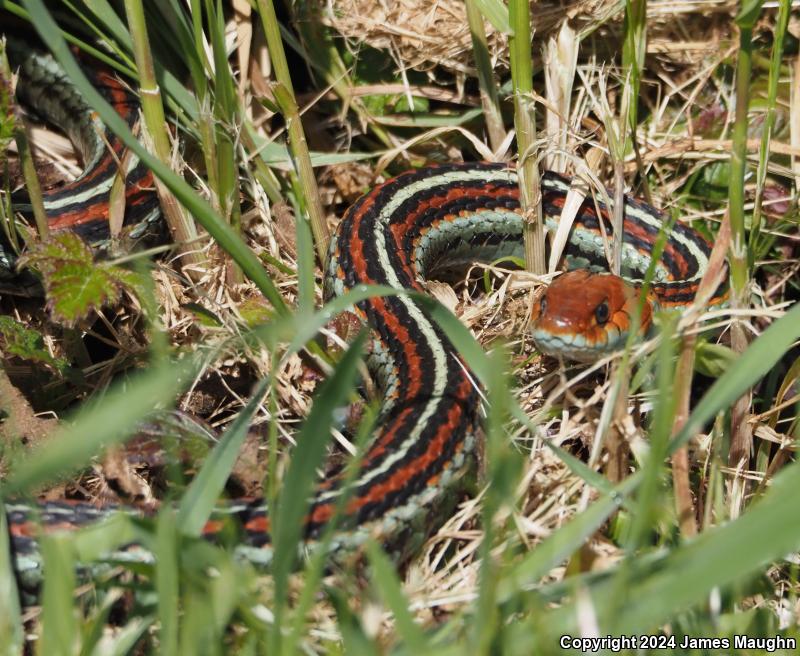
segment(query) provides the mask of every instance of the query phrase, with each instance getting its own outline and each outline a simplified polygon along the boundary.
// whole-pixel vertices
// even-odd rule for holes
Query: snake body
[[[7,48],[12,63],[18,71],[17,99],[31,114],[60,128],[70,139],[78,151],[84,164],[82,174],[59,188],[43,192],[43,201],[51,233],[68,230],[76,233],[98,250],[105,249],[111,236],[109,221],[112,187],[117,178],[125,177],[125,198],[123,222],[131,239],[138,239],[162,231],[159,220],[161,215],[152,174],[98,118],[51,55],[30,47],[27,42],[17,38],[7,37]],[[110,69],[92,65],[84,69],[90,80],[132,129],[139,120],[139,103],[137,97]],[[13,278],[16,255],[4,239],[0,244],[0,278]],[[30,206],[24,201],[15,203],[15,209],[25,214],[30,214]]]
[[[396,551],[411,553],[433,526],[442,521],[442,507],[472,461],[479,422],[479,393],[474,379],[454,346],[421,304],[408,295],[361,300],[355,310],[374,331],[375,341],[367,362],[382,390],[382,405],[376,430],[356,474],[342,521],[331,547],[333,555],[350,552],[371,536],[394,546]],[[332,298],[364,283],[424,291],[425,280],[462,263],[522,254],[522,221],[517,174],[513,166],[491,163],[466,163],[428,167],[406,173],[373,188],[349,208],[332,240],[324,276],[325,298]],[[561,277],[536,304],[533,333],[537,345],[545,352],[584,360],[616,347],[626,333],[638,284],[650,264],[652,248],[664,222],[660,212],[641,202],[626,198],[623,232],[623,279],[607,276],[602,233],[613,239],[613,229],[605,203],[584,200],[575,219],[565,256],[568,268],[581,269]],[[29,583],[35,583],[42,573],[36,537],[42,530],[81,526],[106,517],[113,509],[64,502],[41,504],[33,515],[26,504],[6,505],[18,572]],[[708,264],[710,245],[699,233],[680,223],[673,227],[655,270],[652,292],[659,305],[681,307],[690,304]],[[108,146],[84,149],[85,159],[91,164],[79,179],[47,200],[49,219],[54,228],[79,231],[90,224],[93,236],[107,234],[101,223],[109,216],[97,186],[115,168],[103,154]],[[219,533],[223,516],[233,516],[245,531],[239,550],[241,556],[263,565],[271,561],[270,522],[261,499],[229,502],[206,526],[205,535]],[[334,475],[319,485],[309,507],[304,534],[307,546],[313,546],[332,515],[342,487],[340,478]],[[571,181],[554,173],[544,173],[541,182],[543,211],[549,230],[557,225]],[[152,216],[151,200],[143,200],[150,176],[133,165],[129,172],[131,209],[148,208],[131,217],[132,224]],[[131,118],[132,98],[114,78],[104,82],[120,113]],[[102,127],[90,129],[82,127],[66,131],[83,139]],[[642,316],[642,330],[646,329],[653,311],[648,304]],[[109,137],[115,161],[124,158]],[[725,298],[721,288],[711,300],[712,304]]]

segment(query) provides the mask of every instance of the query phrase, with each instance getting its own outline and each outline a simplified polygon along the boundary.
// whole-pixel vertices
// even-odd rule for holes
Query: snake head
[[[612,274],[595,274],[585,270],[575,270],[564,274],[555,279],[534,304],[532,312],[532,335],[538,349],[543,353],[581,362],[591,362],[625,345],[639,296],[639,288]],[[645,334],[651,325],[653,312],[652,304],[649,300],[644,305],[638,331],[640,335]]]

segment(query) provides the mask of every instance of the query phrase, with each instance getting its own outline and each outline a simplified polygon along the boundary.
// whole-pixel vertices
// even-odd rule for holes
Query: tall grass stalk
[[[611,272],[619,274],[622,264],[622,240],[624,216],[621,207],[624,198],[625,182],[625,157],[629,144],[636,149],[636,131],[639,125],[639,90],[645,55],[647,51],[647,0],[625,0],[625,34],[622,46],[622,67],[625,77],[625,83],[622,89],[622,100],[620,108],[620,120],[619,143],[612,150],[614,165],[614,211],[612,219],[614,227],[614,240],[612,245]]]
[[[277,18],[272,0],[257,0],[257,6],[262,22],[277,83],[273,90],[277,101],[286,121],[290,145],[295,162],[303,193],[304,208],[308,215],[314,237],[316,250],[320,263],[325,261],[330,236],[321,202],[302,123],[284,50]]]
[[[160,622],[159,631],[160,653],[166,656],[178,655],[178,648],[180,628],[180,611],[179,542],[177,534],[173,508],[164,508],[158,515],[155,538],[156,554],[155,588],[157,593],[158,615]]]
[[[0,496],[0,638],[0,655],[5,656],[15,656],[23,652],[24,629],[21,619],[20,598],[14,575],[8,575],[14,571],[10,546],[10,535],[6,510]]]
[[[635,140],[635,135],[638,125],[638,102],[642,72],[644,68],[647,45],[647,0],[626,0],[625,7],[624,38],[623,42],[622,59],[623,70],[630,74],[628,87],[625,92],[630,96],[630,107],[627,113],[632,140]]]
[[[732,136],[733,140],[730,167],[731,171],[728,193],[731,234],[730,270],[731,290],[731,306],[736,309],[749,307],[748,291],[750,279],[749,275],[747,237],[745,225],[745,183],[748,119],[753,46],[752,39],[753,28],[760,13],[763,0],[742,0],[735,22],[740,30],[735,83],[735,119]],[[731,419],[731,444],[728,463],[735,469],[745,463],[750,454],[752,434],[746,418],[749,408],[749,391],[733,405]],[[742,353],[748,344],[743,323],[735,318],[731,327],[731,344],[734,351]],[[733,515],[737,514],[740,494],[733,494],[734,504]],[[734,484],[741,489],[744,483],[740,476]]]
[[[375,426],[377,407],[368,405],[362,419],[354,443],[356,453],[347,463],[341,482],[343,492],[336,500],[333,516],[320,537],[318,548],[304,568],[305,584],[293,610],[292,628],[283,646],[288,650],[295,650],[302,640],[308,619],[308,613],[311,609],[325,571],[331,545],[336,536],[338,526],[345,510],[355,490],[353,484],[361,470],[361,464]],[[381,574],[372,573],[372,580],[382,580]]]
[[[778,88],[781,75],[781,63],[784,47],[784,41],[789,22],[791,4],[790,0],[780,0],[777,19],[775,27],[769,73],[767,101],[767,109],[759,151],[759,157],[756,178],[756,188],[755,201],[749,236],[749,266],[753,267],[757,241],[760,233],[762,214],[763,193],[768,167],[769,149],[776,117],[776,107]]]
[[[192,50],[188,46],[185,50],[198,54],[187,58],[194,91],[197,97],[198,105],[198,113],[196,119],[197,131],[206,171],[206,179],[211,195],[211,203],[218,212],[222,212],[218,192],[219,186],[217,160],[217,148],[209,80],[210,73],[206,55],[205,45],[206,41],[203,26],[203,7],[202,0],[191,0],[190,8],[192,43]]]
[[[489,482],[483,501],[482,518],[484,533],[480,549],[480,582],[474,610],[475,620],[472,630],[474,636],[473,643],[477,654],[491,654],[493,642],[498,631],[498,623],[502,621],[498,608],[497,599],[499,574],[502,569],[503,557],[492,553],[498,532],[497,515],[503,506],[512,513],[518,480],[522,469],[520,455],[513,447],[505,430],[511,406],[511,396],[508,389],[506,355],[503,349],[497,349],[490,357],[490,377],[486,382],[489,405],[486,427],[486,441],[485,448]]]
[[[524,219],[523,232],[526,268],[533,273],[542,274],[546,271],[544,227],[542,211],[539,174],[535,152],[536,133],[535,120],[535,107],[532,97],[532,72],[530,7],[527,0],[509,0],[509,16],[512,33],[509,41],[514,102],[514,119],[517,136],[520,203]]]
[[[125,6],[133,47],[139,81],[141,104],[148,135],[152,142],[155,155],[166,166],[171,166],[171,144],[160,89],[156,78],[143,7],[141,0],[125,0]],[[204,265],[205,259],[197,247],[197,232],[193,222],[174,197],[164,186],[157,182],[159,197],[166,221],[178,246],[186,262],[199,267]]]
[[[45,240],[49,235],[49,227],[45,210],[42,191],[39,181],[29,139],[27,128],[18,119],[15,131],[15,138],[22,167],[23,176],[39,236]]]
[[[298,437],[298,442],[303,450],[303,457],[292,459],[274,513],[274,550],[273,571],[275,591],[275,623],[270,642],[272,653],[282,653],[281,647],[284,627],[283,620],[288,607],[288,580],[298,558],[301,539],[303,518],[308,510],[316,476],[316,469],[323,461],[334,411],[346,401],[355,382],[357,369],[366,335],[363,331],[349,348],[331,376],[324,381]]]
[[[12,75],[7,56],[5,39],[0,35],[0,154],[0,161],[5,162],[5,151],[12,137],[17,145],[22,171],[39,236],[44,240],[49,235],[49,228],[43,202],[42,192],[36,170],[26,126],[12,96]],[[4,222],[3,229],[13,246],[18,246],[15,228],[9,214],[9,220]]]
[[[241,109],[235,81],[229,65],[225,31],[225,22],[221,2],[214,7],[213,0],[207,0],[205,9],[209,30],[213,60],[213,85],[212,118],[216,160],[211,164],[216,170],[216,195],[222,215],[237,234],[241,234],[241,212],[239,168],[236,131],[240,129],[241,117]],[[228,282],[234,284],[241,282],[242,272],[235,266],[228,271]]]
[[[696,513],[689,475],[690,471],[688,448],[682,447],[672,454],[671,463],[671,470],[676,512],[678,523],[683,538],[693,537],[697,532],[697,524]],[[685,336],[682,341],[677,365],[675,369],[675,383],[673,392],[675,399],[675,414],[673,424],[673,432],[677,432],[684,424],[689,414],[690,406],[690,397],[695,357],[696,337],[691,334]]]
[[[625,5],[626,9],[625,16],[622,67],[625,72],[630,74],[630,80],[624,92],[628,97],[628,114],[630,133],[630,143],[633,150],[640,174],[640,183],[644,196],[648,203],[653,204],[649,186],[639,149],[637,133],[639,122],[638,106],[641,89],[641,77],[645,67],[645,61],[647,50],[647,0],[626,0]]]
[[[622,240],[624,218],[620,206],[624,192],[624,159],[629,145],[637,151],[638,107],[641,75],[644,65],[647,41],[647,31],[646,18],[647,0],[626,0],[622,61],[626,82],[622,91],[620,152],[614,155],[614,176],[615,204],[613,216],[614,237],[612,247],[612,256],[611,271],[618,274],[621,268]]]

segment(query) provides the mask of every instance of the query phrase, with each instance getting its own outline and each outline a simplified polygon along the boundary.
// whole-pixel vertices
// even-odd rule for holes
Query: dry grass
[[[378,2],[367,0],[330,0],[320,6],[325,22],[348,40],[349,47],[355,51],[364,44],[391,53],[400,70],[409,69],[433,70],[437,67],[457,73],[475,75],[471,42],[464,3],[457,0],[437,0],[433,2],[418,0],[389,0]],[[733,35],[731,19],[737,4],[729,1],[703,0],[698,2],[659,2],[648,7],[648,52],[666,64],[694,65],[719,52],[718,43],[731,42]],[[590,37],[598,42],[620,39],[624,3],[614,0],[583,0],[575,2],[540,2],[531,4],[535,43],[542,45],[559,30],[565,19],[580,37]],[[508,44],[506,36],[487,23],[490,54],[499,71],[508,68]]]

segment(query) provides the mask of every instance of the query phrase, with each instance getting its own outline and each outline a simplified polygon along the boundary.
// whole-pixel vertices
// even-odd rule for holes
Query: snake
[[[331,559],[355,551],[369,539],[378,539],[400,558],[415,553],[432,530],[442,524],[459,493],[466,472],[473,470],[481,426],[481,391],[476,379],[448,336],[413,293],[361,299],[353,309],[372,331],[373,341],[366,361],[380,391],[379,418],[354,477],[348,479],[346,504],[329,547]],[[490,262],[523,255],[523,221],[517,168],[509,163],[469,162],[432,165],[408,171],[372,188],[349,207],[332,237],[323,275],[324,299],[331,299],[362,285],[379,285],[425,293],[427,282],[476,261]],[[609,274],[604,241],[615,237],[610,204],[587,197],[577,210],[563,258],[567,269],[533,304],[530,333],[541,354],[588,362],[622,347],[632,329],[646,335],[659,308],[682,310],[692,303],[709,264],[710,242],[689,224],[668,222],[662,211],[626,195],[622,231],[622,276]],[[123,162],[127,162],[125,227],[136,237],[157,224],[159,211],[151,173],[125,152],[121,143],[105,129],[51,56],[26,49],[17,64],[21,73],[17,97],[40,116],[60,126],[81,151],[86,168],[74,181],[44,195],[50,229],[74,231],[101,249],[109,238],[109,192]],[[6,511],[18,579],[28,588],[41,582],[43,567],[37,540],[42,532],[78,528],[120,512],[140,514],[135,508],[66,501],[36,503],[6,500]],[[207,523],[203,535],[213,539],[230,518],[242,529],[236,555],[267,567],[272,557],[270,517],[263,499],[239,499],[227,501]],[[332,474],[320,482],[309,502],[304,522],[303,547],[313,549],[334,514],[345,487],[342,474]],[[114,74],[89,67],[86,72],[116,110],[132,125],[139,119],[136,95]],[[570,179],[548,170],[540,178],[542,213],[548,231],[556,229],[573,183]],[[141,548],[108,555],[111,560],[149,557]],[[0,263],[13,276],[13,253],[6,244]],[[635,311],[646,276],[651,290],[640,313]],[[711,305],[724,302],[727,291],[722,284],[708,301]],[[658,260],[653,259],[655,244],[669,226]]]
[[[162,231],[160,207],[154,189],[153,175],[112,131],[105,127],[52,55],[33,48],[20,38],[6,36],[6,49],[18,75],[16,94],[18,101],[33,117],[58,127],[71,141],[84,164],[82,172],[74,179],[55,189],[44,191],[43,202],[50,232],[72,231],[100,251],[106,250],[112,237],[110,226],[112,187],[123,169],[125,196],[123,224],[127,236],[135,241],[159,237]],[[133,130],[138,125],[140,104],[137,97],[109,67],[88,64],[82,68],[90,81]],[[15,268],[17,256],[7,239],[0,241],[0,279],[13,279],[19,275]],[[32,210],[25,198],[15,199],[14,209],[29,216]]]

